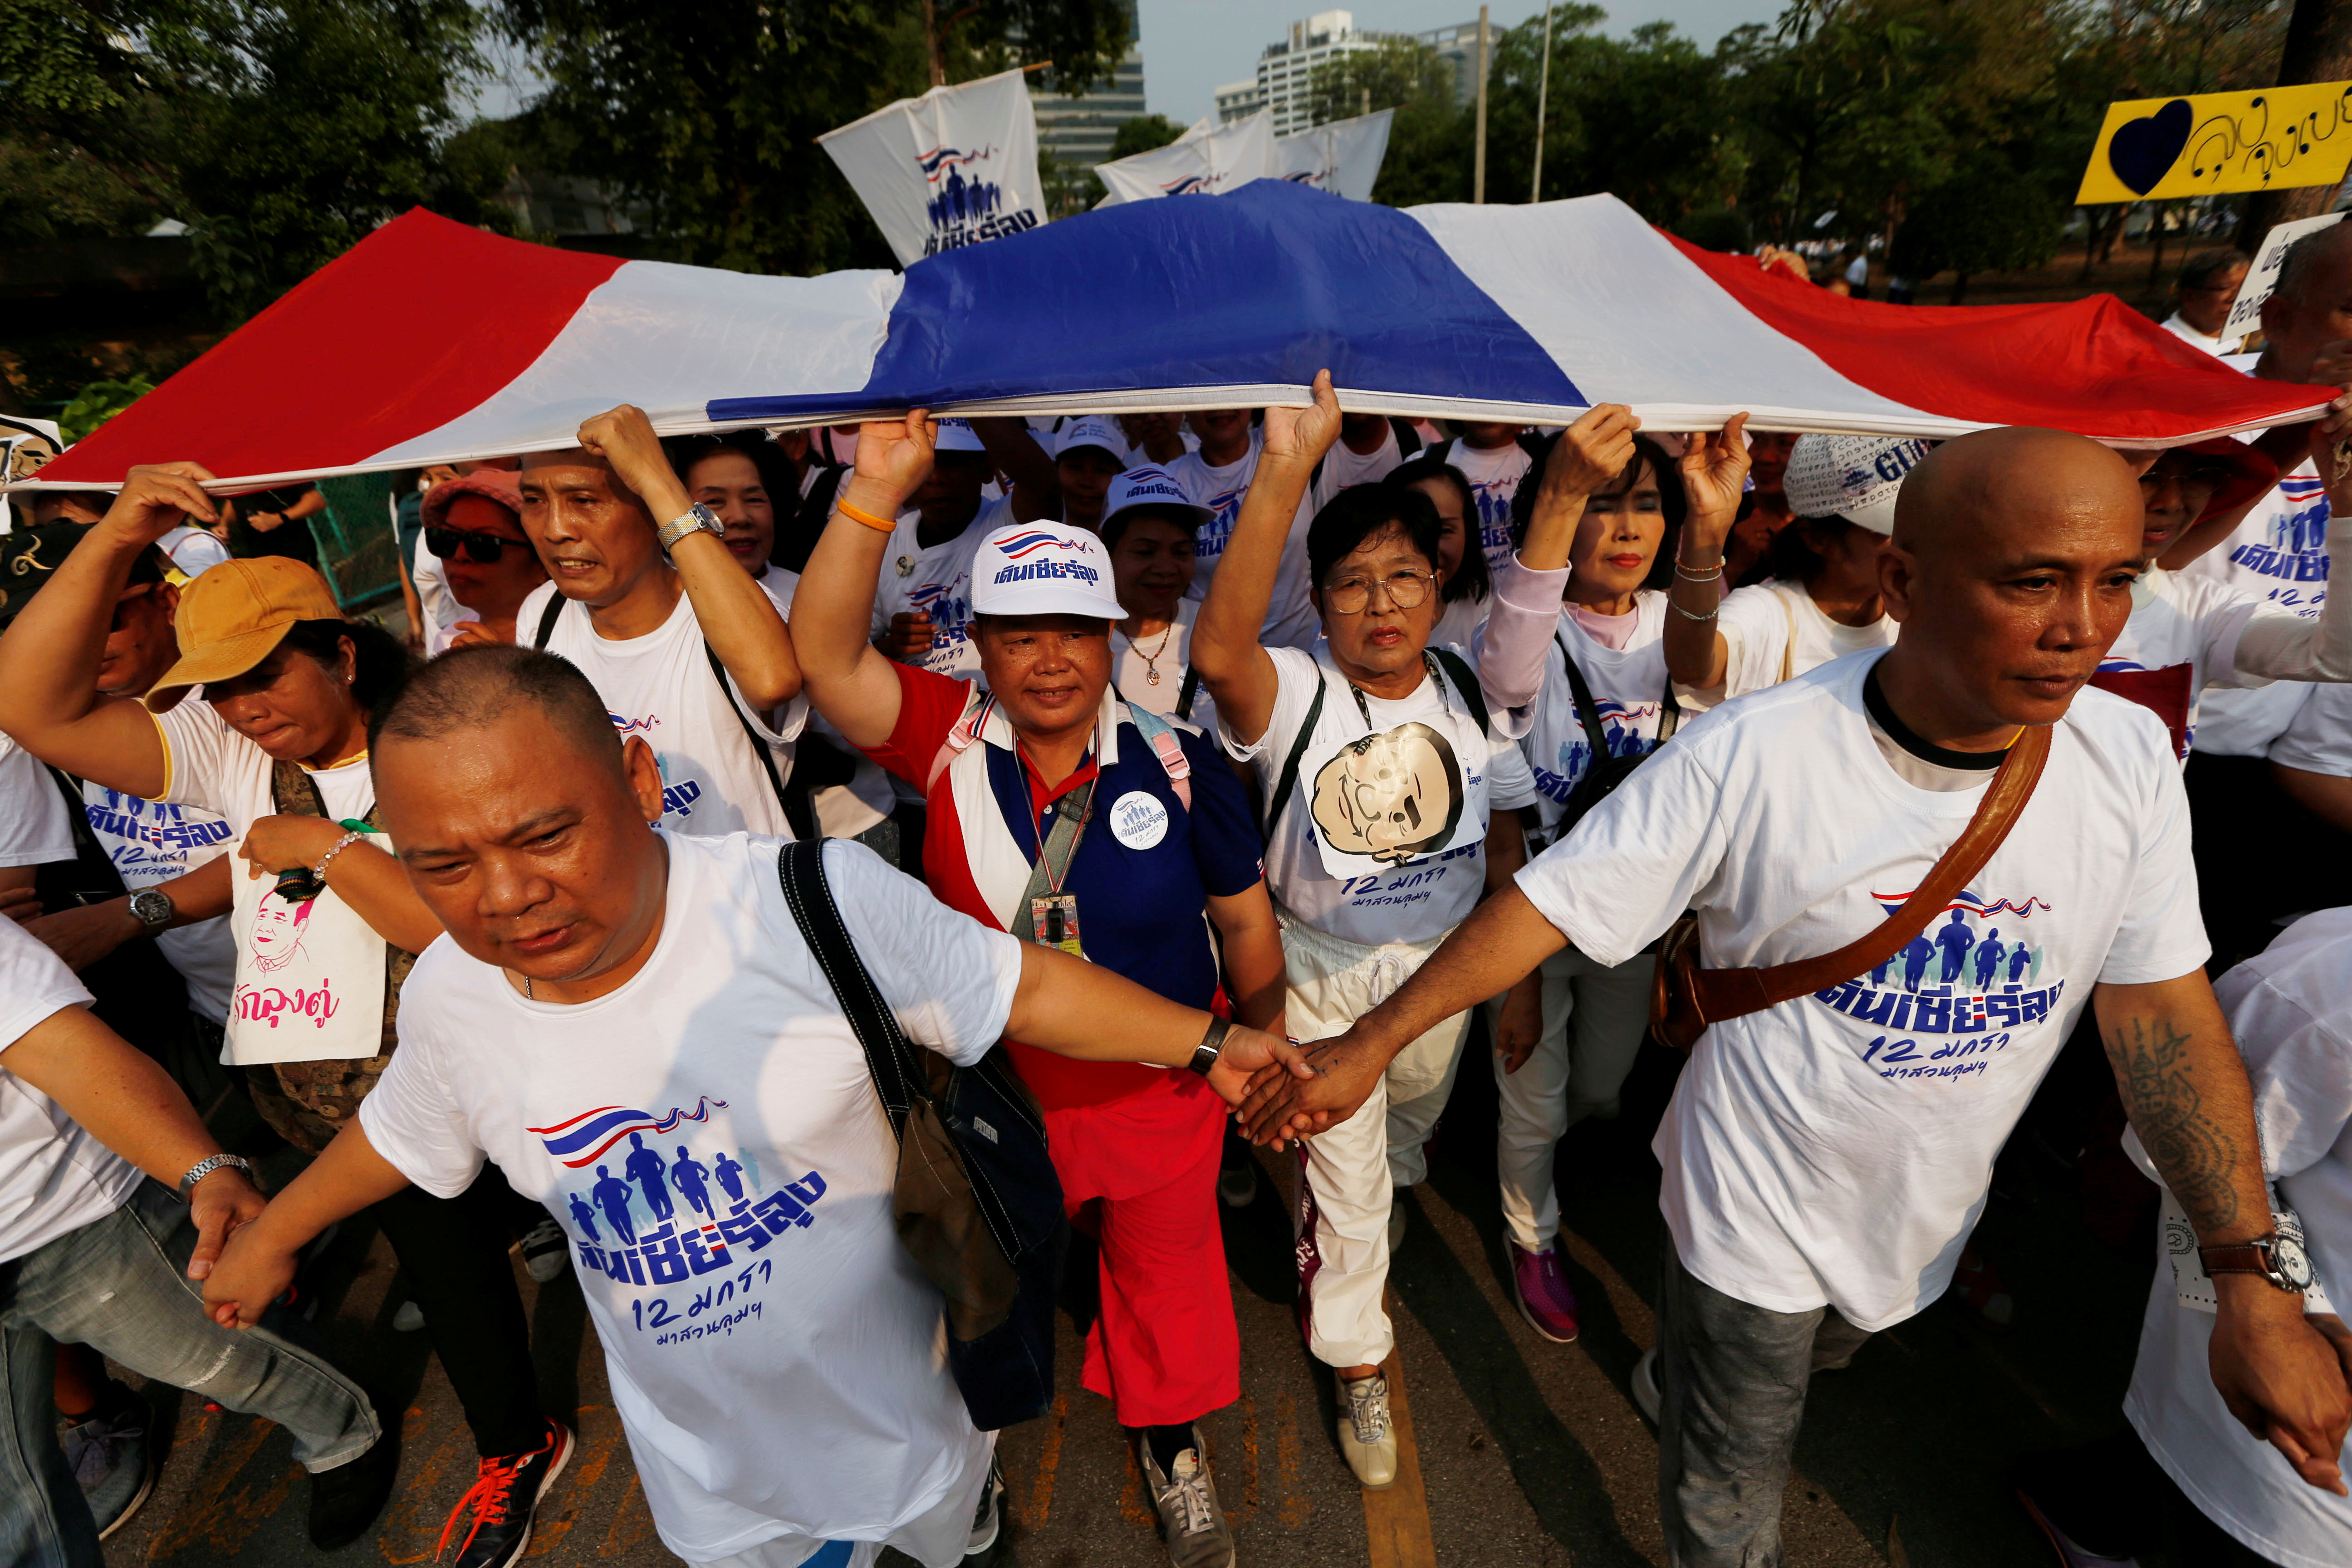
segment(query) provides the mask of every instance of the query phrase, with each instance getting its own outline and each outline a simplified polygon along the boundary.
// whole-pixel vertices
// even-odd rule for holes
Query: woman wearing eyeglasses
[[[547,580],[547,574],[521,527],[520,475],[513,470],[487,468],[440,482],[423,497],[424,549],[439,561],[451,595],[467,613],[449,626],[427,626],[424,647],[428,657],[473,643],[515,643],[517,613],[524,598]]]
[[[1192,636],[1192,660],[1216,702],[1228,751],[1255,768],[1267,815],[1267,879],[1283,931],[1288,1033],[1304,1041],[1335,1037],[1395,990],[1485,895],[1506,885],[1526,858],[1517,810],[1538,799],[1524,757],[1490,722],[1486,700],[1463,651],[1429,646],[1438,615],[1439,518],[1427,495],[1383,484],[1346,489],[1315,515],[1307,534],[1310,593],[1326,640],[1311,654],[1259,642],[1289,530],[1316,465],[1338,437],[1341,416],[1327,374],[1317,377],[1313,409],[1267,408],[1260,461]],[[1395,1478],[1396,1450],[1380,1366],[1393,1342],[1381,1297],[1401,1215],[1391,1193],[1424,1176],[1423,1143],[1449,1093],[1469,1022],[1465,1011],[1381,1061],[1325,1057],[1318,1066],[1368,1081],[1361,1110],[1307,1142],[1297,1226],[1302,1306],[1310,1352],[1340,1379],[1339,1447],[1362,1484],[1380,1489]],[[1506,1037],[1531,1037],[1540,1024],[1534,980],[1513,992],[1502,1016]]]

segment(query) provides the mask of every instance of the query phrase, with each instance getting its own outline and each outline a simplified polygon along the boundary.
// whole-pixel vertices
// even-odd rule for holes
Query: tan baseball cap
[[[181,590],[174,623],[181,657],[144,700],[151,711],[168,711],[192,687],[230,679],[247,672],[272,653],[296,622],[345,618],[324,580],[313,567],[283,556],[231,559],[202,573]]]

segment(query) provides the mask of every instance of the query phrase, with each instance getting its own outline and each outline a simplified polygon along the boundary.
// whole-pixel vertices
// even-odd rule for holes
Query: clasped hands
[[[1356,1040],[1351,1032],[1300,1047],[1311,1076],[1300,1077],[1279,1061],[1261,1068],[1250,1077],[1234,1113],[1250,1142],[1280,1149],[1290,1140],[1302,1140],[1349,1120],[1362,1107],[1389,1065],[1390,1054]]]

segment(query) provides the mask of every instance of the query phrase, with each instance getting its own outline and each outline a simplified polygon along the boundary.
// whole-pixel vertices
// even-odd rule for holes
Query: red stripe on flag
[[[130,465],[190,459],[218,474],[303,473],[347,467],[446,423],[478,405],[522,373],[623,261],[509,240],[419,209],[387,224],[317,272],[138,403],[134,417],[104,426],[44,469],[42,479],[117,482]]]
[[[1948,307],[1896,305],[1851,299],[1762,269],[1756,258],[1706,251],[1669,234],[1665,237],[1752,315],[1817,353],[1831,367],[1862,387],[1923,411],[1953,418],[2069,429],[2112,440],[2168,442],[2203,432],[2276,419],[2328,401],[2336,390],[2257,380],[2231,370],[2106,293],[2064,303]]]

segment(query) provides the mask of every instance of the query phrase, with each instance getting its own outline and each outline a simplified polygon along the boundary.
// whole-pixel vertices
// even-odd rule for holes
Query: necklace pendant
[[[1148,685],[1154,686],[1160,684],[1160,676],[1155,666],[1147,669],[1146,680]]]

